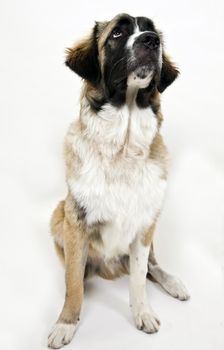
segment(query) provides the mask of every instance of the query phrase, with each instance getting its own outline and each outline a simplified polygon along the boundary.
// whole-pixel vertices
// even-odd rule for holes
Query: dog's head
[[[152,20],[145,17],[133,17],[126,14],[122,14],[117,16],[108,22],[97,22],[89,36],[67,51],[66,65],[87,81],[94,87],[99,87],[105,92],[105,97],[115,104],[119,105],[124,97],[128,84],[145,90],[156,89],[162,93],[176,78],[178,74],[178,70],[170,60],[164,51],[161,33],[157,31]]]

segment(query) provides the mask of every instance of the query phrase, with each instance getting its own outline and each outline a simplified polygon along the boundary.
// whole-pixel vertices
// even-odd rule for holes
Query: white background
[[[88,31],[93,25],[95,20],[106,20],[121,12],[126,12],[134,16],[143,15],[152,18],[165,35],[167,50],[178,64],[182,73],[178,80],[163,93],[162,100],[164,119],[162,132],[170,151],[172,160],[169,185],[163,213],[158,226],[155,243],[158,260],[165,269],[181,277],[189,289],[192,297],[189,302],[182,303],[168,296],[152,283],[148,283],[148,296],[154,309],[160,317],[161,325],[159,333],[155,335],[147,335],[134,328],[128,304],[128,278],[111,282],[95,278],[88,283],[82,315],[82,321],[73,341],[66,349],[117,349],[186,350],[224,350],[224,292],[223,283],[224,265],[223,261],[224,251],[224,139],[223,74],[224,54],[223,1],[170,0],[142,1],[110,1],[0,0],[0,103],[1,109],[0,146],[0,203],[1,207],[0,252],[0,348],[4,350],[31,350],[45,349],[47,336],[61,309],[64,297],[64,282],[63,271],[55,254],[49,232],[49,218],[57,202],[66,195],[62,149],[63,138],[69,124],[78,114],[78,102],[81,80],[64,66],[64,49]]]

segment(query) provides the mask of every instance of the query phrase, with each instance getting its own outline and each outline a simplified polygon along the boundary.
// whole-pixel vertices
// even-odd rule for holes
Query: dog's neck
[[[145,76],[140,78],[135,72],[134,72],[130,74],[127,80],[126,100],[126,103],[129,109],[132,109],[133,105],[138,104],[138,102],[137,97],[139,93],[141,94],[143,90],[147,88],[150,84],[152,80],[152,72]]]
[[[154,138],[160,127],[162,116],[160,112],[160,100],[159,93],[156,91],[153,93],[146,88],[142,89],[135,85],[131,84],[126,88],[125,95],[125,102],[119,107],[115,106],[103,96],[101,90],[87,84],[85,84],[81,99],[80,121],[81,121],[83,137],[94,145],[94,149],[98,149],[99,153],[114,158],[119,154],[136,159],[137,158],[146,158]],[[144,107],[139,107],[138,101],[148,102]],[[95,109],[98,104],[99,108]]]
[[[151,107],[155,115],[160,109],[160,95],[156,87],[155,80],[148,77],[140,82],[132,76],[118,85],[112,89],[108,89],[105,84],[101,83],[95,86],[85,80],[84,86],[81,98],[85,97],[89,103],[89,105],[93,112],[97,113],[103,108],[105,104],[109,104],[114,107],[118,108],[118,109],[126,105],[130,108],[135,104],[141,109]],[[161,119],[159,116],[160,121],[161,123]]]

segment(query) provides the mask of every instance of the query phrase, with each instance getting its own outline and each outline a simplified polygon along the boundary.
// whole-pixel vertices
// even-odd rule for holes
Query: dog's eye
[[[116,39],[122,36],[122,33],[120,29],[117,28],[113,30],[112,35],[113,39]]]

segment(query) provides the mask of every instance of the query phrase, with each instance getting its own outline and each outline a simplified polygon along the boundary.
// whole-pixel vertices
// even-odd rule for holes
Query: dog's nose
[[[160,41],[159,37],[156,33],[152,32],[142,33],[138,38],[138,41],[141,43],[146,47],[151,49],[154,50],[158,48],[160,44]]]

